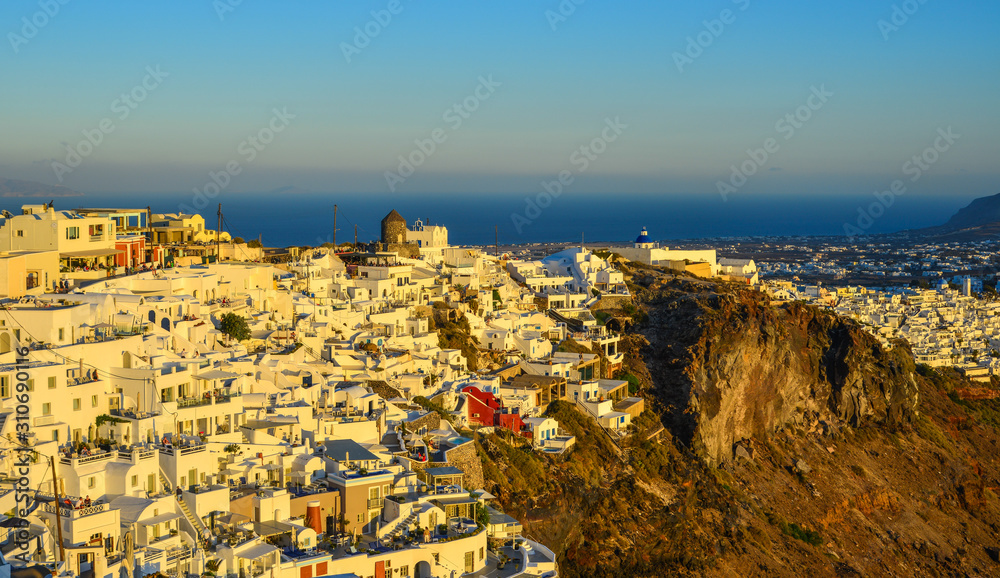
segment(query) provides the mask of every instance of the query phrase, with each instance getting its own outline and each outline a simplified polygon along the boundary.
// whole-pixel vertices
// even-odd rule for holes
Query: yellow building
[[[173,243],[185,244],[192,243],[214,243],[216,239],[216,230],[205,229],[205,218],[198,214],[179,214],[153,214],[151,226],[154,243],[168,244]],[[218,239],[223,242],[229,242],[231,238],[229,233],[222,231]]]

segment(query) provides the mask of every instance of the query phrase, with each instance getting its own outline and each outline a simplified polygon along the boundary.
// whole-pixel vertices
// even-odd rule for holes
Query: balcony
[[[211,394],[207,393],[201,397],[187,397],[179,398],[176,403],[178,409],[228,403],[241,394],[235,393],[224,394],[212,392]]]
[[[117,452],[103,452],[100,450],[96,450],[88,455],[79,455],[75,453],[67,455],[63,453],[60,457],[60,463],[70,466],[74,468],[84,465],[106,461],[109,461],[117,457]]]
[[[134,409],[127,409],[123,410],[119,409],[111,409],[109,413],[113,416],[133,420],[138,420],[152,418],[160,415],[160,412],[135,411]]]
[[[384,498],[375,498],[373,499],[367,499],[367,505],[368,509],[377,509],[375,508],[382,509],[384,502]]]
[[[156,445],[155,447],[163,454],[171,456],[178,455],[191,455],[207,451],[207,444],[194,444],[196,445],[180,446],[182,447]]]
[[[157,457],[157,449],[143,449],[137,448],[131,451],[125,450],[118,450],[118,459],[131,462],[136,463],[150,459],[153,459]]]
[[[109,511],[109,504],[104,503],[94,504],[88,507],[76,508],[71,508],[64,506],[58,506],[58,512],[61,517],[68,519],[77,519],[104,512]],[[42,505],[43,511],[52,514],[56,514],[57,506],[53,503],[46,503]]]
[[[34,418],[33,425],[37,427],[38,426],[46,426],[55,424],[56,420],[54,415],[45,415],[38,417]]]

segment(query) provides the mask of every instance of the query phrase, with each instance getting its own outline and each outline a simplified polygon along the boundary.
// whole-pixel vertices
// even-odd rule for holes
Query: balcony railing
[[[93,504],[89,507],[77,508],[70,508],[63,506],[58,507],[60,516],[70,519],[77,519],[107,511],[110,505],[104,502],[100,504]],[[47,503],[42,505],[44,511],[52,514],[56,514],[57,506],[53,503]]]
[[[381,509],[384,504],[384,498],[375,498],[373,499],[368,499],[367,504],[368,509],[372,509],[377,508]]]
[[[183,446],[179,447],[173,446],[168,446],[156,445],[157,449],[162,453],[170,456],[177,455],[188,455],[207,451],[207,444],[197,444],[199,445]]]
[[[177,402],[177,408],[199,407],[209,405],[221,404],[230,402],[233,398],[241,396],[239,393],[231,393],[229,394],[215,394],[207,396],[197,397],[190,397],[180,398]]]
[[[47,415],[34,418],[34,426],[45,426],[55,424],[56,420],[54,415]]]
[[[118,451],[118,458],[134,462],[149,459],[156,457],[157,452],[154,448],[149,450],[137,450],[133,451],[121,450]]]
[[[117,452],[104,452],[81,456],[77,456],[71,455],[67,457],[64,453],[60,458],[60,463],[76,467],[85,464],[109,460],[117,457]]]

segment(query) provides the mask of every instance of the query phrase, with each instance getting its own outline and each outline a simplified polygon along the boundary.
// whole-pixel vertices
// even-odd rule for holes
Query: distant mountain
[[[907,233],[930,237],[943,241],[971,241],[1000,236],[1000,194],[978,198],[957,212],[944,224],[940,226],[910,231]]]
[[[29,198],[43,198],[47,199],[56,198],[82,196],[84,194],[66,187],[57,185],[48,185],[38,182],[12,179],[0,178],[0,197]]]

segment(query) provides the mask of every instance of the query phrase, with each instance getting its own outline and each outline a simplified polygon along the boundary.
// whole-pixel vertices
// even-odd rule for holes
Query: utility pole
[[[354,235],[354,249],[356,253],[357,251],[358,235],[358,227],[355,223],[354,228],[355,230]]]
[[[218,209],[218,227],[216,231],[216,237],[217,261],[221,261],[220,237],[221,233],[223,216],[222,213],[222,206],[219,202]]]
[[[59,542],[60,561],[65,561],[65,555],[63,543],[63,539],[61,521],[61,508],[58,481],[56,474],[56,468],[55,455],[49,457],[52,470],[53,482],[53,492],[55,499],[55,507],[57,526],[57,535]]]
[[[337,250],[337,243],[336,239],[337,231],[337,225],[338,207],[335,203],[334,208],[334,221],[333,236],[334,254]]]
[[[499,252],[498,233],[498,225],[495,225],[495,257],[499,258]]]

